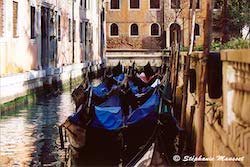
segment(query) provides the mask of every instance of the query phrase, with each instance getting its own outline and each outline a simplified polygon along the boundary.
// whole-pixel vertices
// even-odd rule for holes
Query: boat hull
[[[71,122],[68,118],[63,125],[64,129],[65,127],[67,138],[68,136],[69,141],[71,146],[77,149],[79,149],[83,148],[86,144],[86,128],[84,128]]]

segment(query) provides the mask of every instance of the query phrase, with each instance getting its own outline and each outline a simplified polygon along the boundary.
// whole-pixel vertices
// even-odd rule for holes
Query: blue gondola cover
[[[119,75],[112,78],[115,80],[119,83],[123,81],[125,77],[125,75],[123,73]]]
[[[95,127],[103,128],[109,130],[113,130],[118,129],[122,126],[123,122],[122,117],[122,112],[121,107],[102,107],[96,106],[95,109],[95,117],[92,123],[92,126]]]
[[[154,94],[141,106],[132,112],[130,116],[129,116],[126,124],[133,124],[139,121],[147,116],[151,113],[154,112],[159,103],[159,98],[160,98],[158,94],[156,93]]]
[[[106,95],[109,91],[105,83],[104,82],[95,87],[93,87],[93,92],[96,96],[101,97],[107,96]]]

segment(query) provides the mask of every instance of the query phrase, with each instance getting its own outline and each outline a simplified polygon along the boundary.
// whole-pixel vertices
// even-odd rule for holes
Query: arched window
[[[120,0],[111,0],[110,5],[110,9],[120,9]]]
[[[136,24],[132,24],[130,28],[130,34],[131,36],[135,36],[139,35],[138,25]]]
[[[196,36],[200,36],[200,26],[197,24],[195,24],[194,35]]]
[[[176,23],[172,23],[170,26],[170,46],[172,46],[172,44],[179,44],[181,41],[181,29],[180,25]]]
[[[150,9],[159,9],[160,7],[160,0],[150,0]]]
[[[159,36],[160,34],[160,28],[158,24],[154,23],[151,25],[151,36]]]
[[[112,25],[111,23],[110,30],[110,35],[113,36],[118,36],[119,34],[119,29],[117,24],[113,23]]]

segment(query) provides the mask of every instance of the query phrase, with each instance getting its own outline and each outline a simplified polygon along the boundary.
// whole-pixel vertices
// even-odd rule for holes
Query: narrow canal
[[[18,108],[16,110],[7,112],[1,114],[0,121],[0,166],[66,166],[67,155],[65,150],[60,149],[60,142],[58,132],[58,125],[64,122],[69,115],[74,112],[75,107],[71,98],[70,92],[66,92],[56,97],[52,97],[40,98],[35,102],[26,106]]]

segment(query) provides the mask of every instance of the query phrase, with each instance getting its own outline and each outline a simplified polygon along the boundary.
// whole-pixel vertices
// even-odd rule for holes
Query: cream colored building
[[[86,66],[91,62],[101,62],[101,56],[103,58],[104,38],[103,17],[103,0],[13,0],[0,0],[0,85],[1,91],[1,103],[15,98],[17,94],[24,95],[27,89],[33,88],[41,86],[40,82],[34,86],[19,87],[16,91],[7,91],[11,88],[11,84],[2,84],[7,80],[13,85],[18,84],[22,84],[31,78],[33,79],[46,80],[57,74],[57,77],[67,79],[72,76],[81,76],[82,68]],[[24,74],[29,77],[20,77],[20,80],[15,81],[10,77]],[[65,78],[63,74],[66,71],[73,74],[67,74]],[[2,100],[4,98],[9,100]]]

